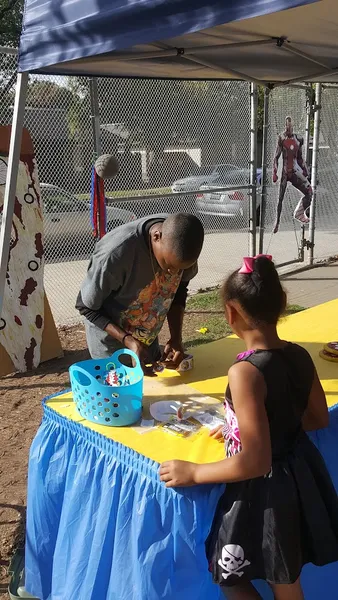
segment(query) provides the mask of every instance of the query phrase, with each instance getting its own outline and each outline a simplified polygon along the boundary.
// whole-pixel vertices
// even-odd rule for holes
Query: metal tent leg
[[[96,159],[101,153],[101,138],[100,121],[99,110],[98,91],[97,78],[91,78],[89,82],[90,88],[91,114],[92,125],[94,145],[94,155]]]
[[[14,108],[8,162],[8,166],[5,190],[0,237],[0,316],[1,314],[3,305],[8,261],[13,217],[19,164],[24,117],[26,96],[29,74],[27,73],[19,73],[17,77],[17,81]]]
[[[257,85],[252,82],[250,91],[251,103],[251,119],[250,136],[251,140],[250,149],[250,181],[251,189],[250,193],[249,222],[249,252],[252,257],[256,254],[256,223],[257,215],[256,217],[257,209],[257,110],[258,98]]]
[[[269,88],[265,88],[264,93],[264,101],[263,124],[262,156],[262,164],[261,187],[260,219],[259,228],[259,253],[264,253],[264,241],[265,223],[267,199],[267,166],[268,140],[269,118],[269,112],[270,90]]]
[[[320,119],[321,113],[322,83],[317,83],[315,89],[314,123],[313,148],[312,158],[311,181],[313,195],[310,210],[309,240],[309,248],[308,261],[311,266],[313,264],[314,256],[314,248],[315,228],[317,189],[318,156],[319,150]]]

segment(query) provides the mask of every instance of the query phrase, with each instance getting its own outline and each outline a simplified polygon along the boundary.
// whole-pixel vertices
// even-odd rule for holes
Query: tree
[[[22,20],[24,0],[0,0],[0,45],[7,46],[18,47],[22,24]]]

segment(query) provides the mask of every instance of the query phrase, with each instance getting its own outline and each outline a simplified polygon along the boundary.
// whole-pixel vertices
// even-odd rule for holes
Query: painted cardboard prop
[[[309,178],[309,174],[307,166],[303,158],[303,149],[304,141],[302,137],[294,133],[293,129],[293,125],[291,117],[286,117],[285,126],[285,131],[278,136],[277,145],[274,158],[273,167],[273,183],[277,183],[278,179],[277,175],[279,158],[282,156],[282,170],[279,191],[276,220],[273,232],[277,233],[279,229],[282,207],[288,182],[303,194],[294,212],[293,218],[303,224],[309,223],[310,218],[310,207],[312,199],[312,190]]]

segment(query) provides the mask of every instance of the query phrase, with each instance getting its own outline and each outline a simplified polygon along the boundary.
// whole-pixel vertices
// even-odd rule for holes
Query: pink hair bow
[[[271,261],[273,256],[264,254],[260,254],[253,257],[244,257],[242,266],[238,272],[241,274],[248,274],[253,273],[254,269],[254,263],[257,258],[264,257]]]

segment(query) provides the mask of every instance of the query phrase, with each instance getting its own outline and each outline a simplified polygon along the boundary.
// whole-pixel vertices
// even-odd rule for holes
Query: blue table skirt
[[[121,445],[59,415],[45,405],[43,421],[31,447],[29,464],[26,549],[26,590],[42,600],[218,600],[222,597],[217,586],[212,583],[205,556],[204,543],[210,528],[216,505],[223,488],[219,486],[204,486],[176,491],[166,489],[158,480],[158,464]],[[309,564],[304,570],[303,579],[306,600],[338,600],[338,563],[319,569]],[[337,490],[338,488],[338,404],[330,412],[330,428],[315,433],[312,438],[323,454]],[[266,599],[272,597],[265,587],[258,586]]]

